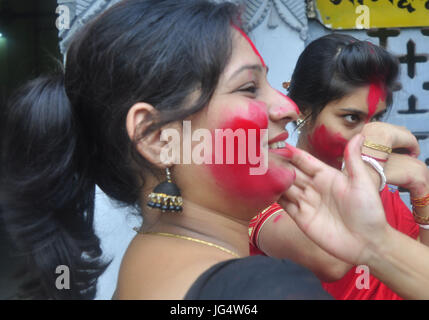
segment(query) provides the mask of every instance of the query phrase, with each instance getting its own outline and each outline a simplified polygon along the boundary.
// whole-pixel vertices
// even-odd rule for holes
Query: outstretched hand
[[[378,190],[371,179],[364,163],[361,158],[361,148],[364,138],[360,133],[350,140],[345,151],[346,174],[334,168],[329,166],[302,150],[290,147],[293,151],[291,162],[296,167],[296,179],[293,185],[282,196],[279,203],[294,220],[303,232],[322,248],[338,258],[352,264],[363,264],[367,261],[371,246],[377,245],[383,241],[388,226]]]

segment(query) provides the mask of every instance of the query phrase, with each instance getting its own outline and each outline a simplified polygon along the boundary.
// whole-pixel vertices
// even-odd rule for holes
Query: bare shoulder
[[[137,235],[131,242],[123,258],[119,273],[117,287],[113,299],[182,299],[195,280],[206,270],[215,264],[224,260],[229,259],[224,254],[191,242],[187,242],[180,239],[162,238],[145,235]]]

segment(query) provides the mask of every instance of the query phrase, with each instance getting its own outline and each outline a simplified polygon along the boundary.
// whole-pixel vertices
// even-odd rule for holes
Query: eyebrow
[[[346,112],[355,113],[360,115],[367,116],[367,113],[357,109],[349,108],[342,108],[339,110]],[[375,116],[379,116],[387,112],[387,109],[385,109],[375,114],[374,114],[373,118]]]
[[[231,80],[237,76],[239,74],[246,70],[251,70],[261,72],[265,69],[268,74],[269,69],[268,66],[266,66],[264,67],[259,64],[254,64],[256,65],[245,65],[243,66],[233,73],[233,75],[228,79]]]

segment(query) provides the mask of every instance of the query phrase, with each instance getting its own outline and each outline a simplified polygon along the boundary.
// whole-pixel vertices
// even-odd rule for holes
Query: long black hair
[[[385,88],[386,94],[386,103],[388,107],[392,104],[392,93],[398,85],[396,81],[399,71],[399,62],[397,58],[384,49],[367,41],[361,41],[351,36],[334,33],[319,38],[311,42],[300,55],[293,73],[289,88],[288,96],[295,101],[307,119],[315,120],[324,107],[330,102],[342,98],[351,93],[356,89],[374,83],[382,84]]]
[[[74,38],[67,53],[65,71],[55,75],[38,78],[25,85],[16,92],[5,108],[1,126],[0,204],[4,223],[18,253],[28,260],[24,272],[28,280],[23,288],[27,298],[90,299],[95,296],[97,279],[110,263],[103,258],[99,238],[95,235],[93,227],[95,185],[99,186],[109,197],[124,205],[139,209],[139,199],[144,181],[141,169],[150,167],[135,149],[136,142],[129,138],[125,125],[128,111],[136,102],[147,102],[160,111],[149,131],[172,121],[181,120],[205,107],[213,95],[220,76],[229,60],[232,50],[232,37],[231,24],[239,25],[239,10],[231,3],[216,4],[206,0],[125,0],[110,8],[82,29]],[[55,286],[55,268],[61,264],[69,267],[71,278],[71,290],[58,290]],[[191,105],[186,102],[192,92],[199,92],[198,100]]]

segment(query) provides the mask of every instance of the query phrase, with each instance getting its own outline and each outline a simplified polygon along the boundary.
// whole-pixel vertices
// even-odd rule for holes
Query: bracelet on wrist
[[[384,188],[386,184],[386,176],[385,176],[383,167],[375,160],[367,156],[362,155],[362,160],[366,162],[372,166],[377,172],[380,176],[381,180],[381,185],[379,191],[381,192]]]
[[[385,188],[387,180],[386,181],[386,176],[385,176],[383,167],[375,160],[369,156],[361,155],[362,160],[365,162],[366,162],[371,165],[374,169],[380,176],[381,180],[381,184],[379,190],[380,192]],[[341,171],[343,171],[345,167],[345,163],[343,160]]]
[[[411,197],[410,200],[413,207],[417,208],[421,208],[425,207],[429,205],[429,194],[426,195],[426,196],[418,198],[415,198]]]
[[[415,211],[415,208],[413,208],[413,215],[414,219],[416,222],[417,223],[423,225],[429,225],[429,217],[422,216],[418,215]]]
[[[392,153],[392,148],[387,146],[382,145],[371,142],[367,140],[365,142],[364,140],[363,146],[364,146],[371,149],[380,151],[385,153],[390,154]]]
[[[379,162],[383,162],[383,163],[387,162],[387,159],[383,159],[372,156],[362,153],[362,155],[373,159]]]

